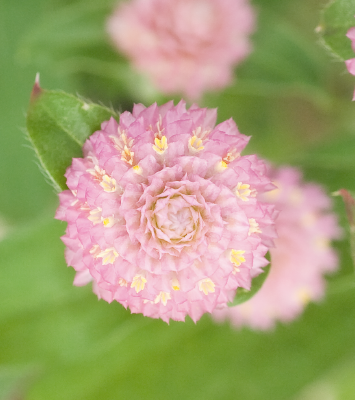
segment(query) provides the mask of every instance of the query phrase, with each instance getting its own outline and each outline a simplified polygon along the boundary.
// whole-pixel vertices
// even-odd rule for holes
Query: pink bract
[[[330,212],[331,203],[330,199],[318,185],[301,182],[301,173],[294,168],[284,167],[272,173],[272,179],[279,188],[261,197],[275,205],[281,211],[275,223],[278,237],[275,241],[276,247],[271,249],[271,270],[264,284],[258,293],[250,300],[238,306],[216,311],[213,315],[215,319],[219,321],[229,319],[234,326],[247,325],[255,329],[271,329],[277,320],[285,322],[291,321],[301,313],[308,302],[321,299],[325,290],[325,281],[323,274],[337,269],[337,258],[335,252],[330,245],[330,240],[338,238],[340,234],[336,216]]]
[[[352,43],[351,43],[353,51],[355,52],[355,27],[353,27],[349,29],[346,36],[350,39]],[[345,61],[346,65],[347,68],[350,74],[355,75],[355,58],[350,59]],[[355,90],[354,92],[353,99],[352,99],[354,102],[355,98]]]
[[[189,98],[195,99],[200,97],[204,91],[222,88],[226,86],[231,82],[233,74],[233,67],[246,57],[251,51],[249,36],[254,31],[255,21],[255,14],[248,0],[134,0],[119,5],[107,22],[108,33],[116,47],[128,56],[135,68],[148,76],[161,91],[168,94],[179,93]]]
[[[62,239],[66,246],[66,260],[77,272],[74,282],[77,287],[93,281],[95,294],[109,302],[116,300],[133,311],[155,318],[183,320],[187,314],[196,322],[204,312],[210,312],[232,300],[238,287],[250,288],[251,276],[261,272],[267,262],[264,257],[274,237],[274,207],[259,201],[256,196],[275,187],[265,175],[265,164],[254,156],[240,156],[249,138],[240,134],[233,120],[228,120],[214,127],[216,119],[216,109],[201,109],[194,105],[188,110],[182,100],[177,106],[170,102],[159,107],[155,104],[147,108],[140,104],[134,106],[133,113],[123,112],[118,123],[112,118],[102,124],[101,130],[94,133],[84,145],[84,158],[75,158],[66,173],[68,189],[61,193],[56,218],[68,222],[67,232]]]

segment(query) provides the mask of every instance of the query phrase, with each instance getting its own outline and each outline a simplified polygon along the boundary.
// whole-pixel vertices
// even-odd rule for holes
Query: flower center
[[[162,230],[169,238],[171,240],[180,240],[185,238],[195,230],[195,226],[193,218],[192,211],[197,212],[189,207],[184,207],[180,209],[176,210],[175,204],[171,204],[169,203],[164,211],[165,212],[157,213],[157,228]]]

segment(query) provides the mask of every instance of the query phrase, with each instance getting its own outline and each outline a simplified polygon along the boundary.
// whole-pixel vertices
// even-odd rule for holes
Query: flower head
[[[147,108],[140,104],[134,106],[133,113],[123,112],[118,123],[113,119],[102,124],[102,129],[94,133],[84,145],[84,158],[74,159],[66,174],[69,189],[60,194],[60,206],[55,217],[68,222],[66,234],[62,239],[66,246],[66,261],[78,271],[73,284],[81,285],[94,281],[94,292],[107,301],[116,300],[132,311],[156,318],[182,320],[189,314],[196,322],[204,312],[212,312],[217,305],[221,306],[232,300],[238,287],[250,288],[251,277],[267,264],[264,256],[275,235],[273,229],[274,207],[259,201],[256,196],[274,187],[266,176],[264,164],[254,156],[240,156],[249,138],[240,134],[232,119],[215,126],[216,110],[201,109],[194,105],[188,111],[182,101],[176,106],[171,102],[159,107],[155,104]],[[241,198],[237,193],[244,185],[249,186]]]
[[[350,59],[345,61],[346,65],[347,68],[350,74],[355,75],[355,58]],[[346,36],[351,40],[352,48],[355,53],[355,27],[353,27],[349,29]],[[355,98],[355,90],[354,92],[353,99],[352,99],[354,102]]]
[[[272,173],[272,177],[278,189],[261,196],[265,200],[275,203],[280,212],[276,222],[278,237],[275,241],[276,247],[271,249],[271,269],[269,275],[259,292],[251,299],[241,305],[216,311],[213,315],[216,320],[230,319],[232,324],[236,326],[246,325],[258,329],[269,329],[273,327],[276,320],[290,321],[300,314],[309,301],[320,299],[324,293],[325,287],[324,273],[335,270],[337,266],[337,258],[330,245],[330,240],[337,238],[340,233],[335,215],[329,212],[330,206],[330,200],[318,185],[302,183],[300,174],[296,169],[284,167]],[[256,229],[253,222],[252,229]]]
[[[248,36],[254,30],[255,16],[248,0],[134,0],[120,4],[108,21],[107,28],[113,42],[116,46],[130,58],[136,68],[149,76],[161,91],[168,94],[176,92],[181,93],[190,98],[198,98],[206,90],[222,88],[228,84],[232,78],[233,66],[238,63],[248,55],[251,50],[251,46]]]

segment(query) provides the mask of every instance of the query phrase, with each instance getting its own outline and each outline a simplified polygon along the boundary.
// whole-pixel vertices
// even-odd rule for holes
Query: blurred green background
[[[116,303],[110,305],[97,299],[90,287],[78,288],[72,286],[74,271],[65,267],[64,248],[59,238],[64,232],[65,224],[52,220],[57,203],[56,195],[41,173],[25,135],[25,114],[36,72],[41,72],[41,86],[50,89],[61,89],[82,95],[120,110],[131,109],[133,102],[167,101],[130,69],[126,61],[112,50],[104,30],[104,21],[115,3],[111,0],[92,1],[46,0],[0,0],[0,118],[0,223],[8,233],[0,243],[0,400],[72,400],[150,399],[351,400],[355,399],[355,283],[346,230],[344,240],[335,244],[342,264],[339,271],[329,278],[329,289],[323,302],[309,305],[303,316],[290,325],[280,325],[272,332],[235,331],[226,324],[217,326],[205,315],[196,325],[191,322],[169,324],[131,314]],[[277,164],[292,164],[302,168],[307,179],[319,182],[330,192],[343,187],[354,191],[355,106],[351,101],[355,79],[347,73],[344,63],[335,61],[319,44],[315,31],[324,1],[306,0],[258,0],[253,2],[258,14],[259,25],[254,37],[254,53],[236,71],[237,78],[231,87],[219,93],[208,93],[199,104],[219,108],[219,121],[233,116],[242,133],[253,136],[247,152],[257,152]],[[344,208],[339,198],[334,201],[342,226],[346,227]]]

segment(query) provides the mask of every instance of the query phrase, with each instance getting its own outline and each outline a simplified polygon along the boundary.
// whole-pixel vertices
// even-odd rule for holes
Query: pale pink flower
[[[66,261],[77,271],[74,284],[80,286],[93,280],[96,294],[109,302],[115,299],[134,313],[140,313],[155,318],[183,320],[188,313],[195,322],[206,312],[212,312],[217,305],[222,306],[232,300],[238,287],[250,288],[251,274],[260,273],[267,262],[264,257],[274,237],[274,207],[258,200],[256,195],[275,188],[266,176],[264,163],[255,156],[240,156],[249,138],[240,134],[233,120],[228,120],[214,127],[216,119],[216,110],[201,109],[194,105],[187,111],[183,101],[174,107],[173,101],[159,107],[155,104],[147,108],[140,104],[134,106],[133,113],[125,112],[121,114],[119,124],[113,119],[103,123],[101,130],[94,133],[84,145],[84,158],[75,158],[66,173],[68,189],[60,194],[60,206],[55,217],[68,222],[67,232],[62,239],[66,246]]]
[[[261,196],[263,199],[275,204],[280,211],[276,224],[278,237],[275,241],[276,246],[270,250],[271,256],[271,270],[264,284],[257,294],[248,301],[238,306],[216,311],[213,315],[215,319],[219,321],[229,319],[234,326],[247,325],[256,329],[271,329],[277,320],[285,322],[291,321],[301,313],[309,301],[315,301],[321,299],[324,294],[325,288],[324,274],[335,270],[338,264],[335,252],[331,247],[330,241],[339,237],[340,229],[337,224],[336,216],[330,212],[331,203],[330,199],[318,185],[302,182],[300,172],[294,168],[284,167],[272,173],[272,178],[278,189]]]
[[[195,99],[201,96],[204,91],[218,89],[226,86],[231,82],[233,74],[233,67],[246,57],[251,51],[249,36],[254,31],[255,21],[255,14],[248,0],[133,0],[119,5],[107,22],[107,30],[113,42],[132,62],[135,68],[149,76],[157,87],[166,94],[180,93],[187,97]]]
[[[353,27],[349,29],[346,36],[350,39],[352,43],[351,43],[353,51],[355,52],[355,27]],[[347,68],[350,74],[355,75],[355,58],[350,59],[345,61],[346,65]],[[352,99],[354,102],[355,98],[355,90],[354,92],[353,99]]]

